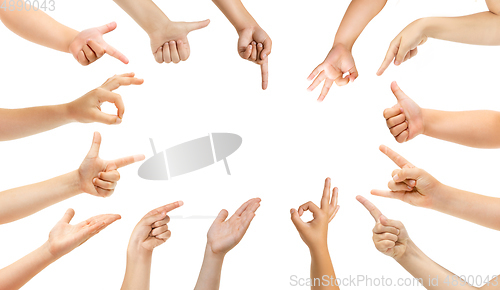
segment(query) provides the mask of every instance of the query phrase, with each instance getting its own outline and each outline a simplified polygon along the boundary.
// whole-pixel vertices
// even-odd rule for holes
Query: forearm
[[[333,266],[331,260],[327,245],[313,248],[310,249],[311,259],[311,281],[321,281],[319,284],[315,282],[313,284],[311,287],[312,290],[322,290],[326,289],[337,290],[340,288],[334,284],[336,283],[330,283],[336,280],[336,278]]]
[[[213,0],[213,1],[235,28],[238,32],[246,28],[254,26],[259,26],[255,20],[246,9],[240,0]]]
[[[476,288],[469,285],[462,281],[460,281],[458,277],[454,277],[454,274],[433,261],[428,257],[410,240],[408,242],[407,248],[403,256],[395,260],[414,277],[418,279],[423,286],[428,289],[450,290],[461,289],[468,290]],[[453,282],[455,278],[456,283]]]
[[[481,148],[499,148],[500,146],[500,119],[500,112],[490,111],[472,111],[452,112],[440,111],[428,109],[423,109],[424,130],[424,134],[431,137],[456,143],[467,146]]]
[[[368,24],[384,7],[387,1],[388,0],[353,0],[350,4],[343,18],[336,35],[334,44],[341,44],[345,46],[350,50],[361,33]]]
[[[77,170],[43,182],[4,191],[0,193],[0,224],[8,223],[26,217],[47,207],[81,193],[79,178]]]
[[[40,10],[36,11],[32,10],[28,11],[24,9],[21,11],[16,10],[14,11],[0,9],[0,18],[7,28],[21,37],[29,41],[60,51],[69,53],[69,48],[70,44],[79,32],[56,21],[45,13]]]
[[[195,288],[195,290],[218,290],[220,285],[221,273],[224,256],[219,254],[214,254],[208,245],[207,245],[202,266]]]
[[[18,109],[0,109],[0,141],[4,141],[22,138],[28,136],[33,135],[56,128],[71,122],[72,119],[66,105],[56,105],[54,106],[47,106]]]
[[[500,199],[492,197],[477,194],[461,190],[444,185],[439,186],[438,193],[432,202],[432,209],[450,215],[496,230],[500,230]]]
[[[444,40],[463,43],[481,45],[500,45],[500,16],[489,11],[460,17],[437,17],[423,18],[424,24],[424,34],[429,37]]]
[[[0,270],[0,290],[15,290],[20,288],[46,267],[58,259],[48,251],[48,244],[46,243],[36,250],[12,264]]]
[[[119,5],[122,9],[140,25],[149,35],[153,34],[157,31],[165,28],[170,21],[169,19],[162,11],[153,1],[149,0],[114,0],[115,3]]]
[[[150,277],[152,257],[152,252],[146,253],[138,253],[129,249],[127,253],[127,263],[125,277],[122,285],[121,290],[150,290]]]

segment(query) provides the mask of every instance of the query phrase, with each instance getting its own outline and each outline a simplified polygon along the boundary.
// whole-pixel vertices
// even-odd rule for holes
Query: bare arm
[[[16,10],[12,11],[0,9],[0,18],[7,28],[21,37],[31,42],[57,50],[68,53],[70,52],[69,48],[71,43],[75,38],[79,32],[56,21],[45,13],[40,10],[36,11],[32,10],[28,11],[24,9],[21,11]]]
[[[387,1],[388,0],[353,0],[350,4],[337,31],[334,44],[342,44],[351,50],[356,40],[368,24],[384,7]]]
[[[456,112],[440,111],[428,109],[422,109],[424,124],[424,129],[423,134],[431,137],[456,143],[467,146],[479,148],[500,148],[500,112],[483,110],[481,111],[466,111]]]

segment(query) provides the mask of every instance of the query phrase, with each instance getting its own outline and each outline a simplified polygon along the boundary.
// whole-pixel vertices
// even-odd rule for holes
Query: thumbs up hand
[[[411,140],[420,134],[424,134],[424,121],[422,109],[400,89],[396,82],[391,83],[391,89],[396,98],[398,103],[392,107],[384,110],[383,114],[388,127],[398,143],[402,143]]]
[[[156,61],[159,63],[178,63],[181,61],[186,61],[190,55],[190,48],[187,36],[192,31],[204,28],[211,22],[207,19],[207,20],[195,22],[175,22],[169,21],[167,26],[162,29],[158,29],[150,35],[152,51]]]
[[[100,58],[105,54],[107,54],[121,61],[125,64],[130,63],[127,57],[110,45],[105,42],[103,38],[103,35],[116,29],[117,25],[114,21],[110,23],[102,26],[84,30],[78,34],[69,46],[69,50],[77,61],[82,65],[86,66],[94,62]]]
[[[101,142],[101,136],[97,131],[94,134],[92,146],[89,152],[79,168],[78,172],[80,179],[80,186],[83,192],[102,197],[108,197],[112,195],[117,184],[120,178],[120,176],[117,169],[145,159],[145,155],[136,155],[117,159],[110,161],[103,160],[98,156]]]

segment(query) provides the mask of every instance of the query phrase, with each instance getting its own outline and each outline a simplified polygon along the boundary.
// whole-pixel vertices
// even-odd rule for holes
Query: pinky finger
[[[77,59],[80,64],[84,66],[86,66],[90,64],[89,60],[87,59],[83,51],[82,50],[78,52]]]
[[[167,240],[171,237],[171,231],[169,230],[159,235],[155,236],[158,239],[166,241]]]
[[[398,143],[402,143],[406,142],[409,136],[409,132],[408,129],[406,129],[397,136],[395,138]]]

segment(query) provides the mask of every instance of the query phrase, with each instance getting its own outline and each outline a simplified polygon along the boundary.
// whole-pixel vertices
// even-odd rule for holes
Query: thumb
[[[225,221],[228,216],[228,211],[224,209],[222,210],[221,210],[216,219],[217,222],[221,223]]]
[[[352,82],[358,77],[358,72],[356,66],[354,65],[349,71],[349,81]]]
[[[400,101],[404,99],[409,97],[401,90],[396,81],[395,81],[391,83],[391,89],[393,93],[399,102]]]
[[[117,25],[117,23],[116,22],[112,22],[105,25],[98,27],[97,28],[97,29],[100,33],[105,34],[110,32],[116,29]]]
[[[75,211],[71,208],[67,210],[63,217],[60,221],[60,222],[68,224],[70,223],[75,214]]]
[[[293,209],[292,208],[290,212],[291,214],[291,219],[293,223],[297,229],[298,230],[302,227],[304,223],[298,214],[297,210]]]
[[[205,28],[210,22],[210,20],[208,18],[207,20],[194,22],[186,22],[186,27],[188,31],[189,32],[200,29]]]
[[[101,142],[101,136],[99,132],[94,132],[93,142],[91,147],[87,155],[88,158],[94,158],[98,157],[99,153],[100,146]]]

